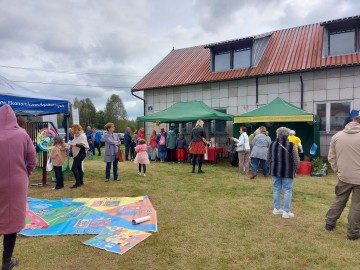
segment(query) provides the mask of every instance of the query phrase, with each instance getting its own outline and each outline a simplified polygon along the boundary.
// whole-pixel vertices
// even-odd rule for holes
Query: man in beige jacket
[[[346,125],[343,131],[337,133],[331,138],[330,147],[328,155],[328,160],[333,170],[337,175],[339,180],[335,188],[335,192],[336,196],[335,200],[326,214],[326,230],[330,231],[334,229],[337,221],[346,205],[351,193],[352,193],[352,197],[350,209],[348,217],[348,229],[347,236],[349,240],[356,240],[360,238],[360,116],[356,116],[353,121]]]

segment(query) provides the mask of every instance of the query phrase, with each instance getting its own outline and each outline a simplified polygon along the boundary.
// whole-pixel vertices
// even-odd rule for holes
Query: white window
[[[319,103],[315,104],[315,108],[316,114],[320,116],[321,121],[320,126],[320,131],[323,132],[330,133],[339,131],[343,129],[345,125],[346,120],[350,113],[352,108],[352,101],[340,101],[338,102],[327,102]]]

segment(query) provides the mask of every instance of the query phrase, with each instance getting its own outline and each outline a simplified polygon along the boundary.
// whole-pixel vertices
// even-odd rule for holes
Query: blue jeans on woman
[[[106,179],[109,180],[110,178],[111,163],[113,163],[113,168],[114,180],[118,180],[118,159],[114,159],[116,160],[112,162],[107,162],[106,165]]]
[[[282,187],[284,189],[284,193],[283,210],[286,212],[290,212],[291,208],[292,195],[293,179],[291,178],[284,178],[280,177],[272,176],[273,186],[273,190],[274,208],[278,209],[282,208],[280,206],[280,199]]]
[[[258,166],[259,162],[262,169],[263,175],[266,176],[268,175],[268,171],[267,164],[266,160],[257,158],[253,158],[251,159],[252,167],[252,172],[253,174],[257,174],[258,172]]]
[[[165,160],[166,150],[161,151],[160,149],[159,151],[160,161],[164,162]]]

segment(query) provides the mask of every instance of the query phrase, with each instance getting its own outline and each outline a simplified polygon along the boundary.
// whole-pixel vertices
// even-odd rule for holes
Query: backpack
[[[161,135],[159,142],[160,145],[165,145],[166,144],[165,137],[164,135]]]

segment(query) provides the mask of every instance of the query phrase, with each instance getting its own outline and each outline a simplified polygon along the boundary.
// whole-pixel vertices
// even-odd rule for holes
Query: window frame
[[[221,72],[234,70],[238,70],[252,67],[253,63],[253,54],[252,56],[253,50],[253,43],[251,42],[245,42],[247,43],[238,44],[234,44],[226,46],[217,47],[211,48],[211,71],[214,72]],[[250,50],[250,62],[249,60],[250,65],[248,67],[234,68],[234,52],[237,50],[241,50],[239,51],[246,50]],[[230,51],[230,69],[226,70],[216,70],[215,67],[215,55],[225,51]]]
[[[327,56],[330,57],[342,55],[348,55],[358,53],[360,52],[360,25],[356,24],[350,24],[352,25],[342,26],[332,26],[327,28]],[[330,38],[331,34],[336,33],[346,32],[351,30],[354,29],[354,52],[342,54],[330,54],[331,45]]]
[[[315,102],[314,105],[314,111],[316,115],[317,113],[317,105],[320,104],[325,104],[326,106],[325,118],[326,120],[325,130],[321,131],[320,129],[320,133],[323,134],[334,134],[338,132],[338,130],[336,131],[330,130],[331,124],[331,104],[340,103],[350,103],[349,116],[353,108],[353,100],[341,100],[337,101],[331,101]]]

